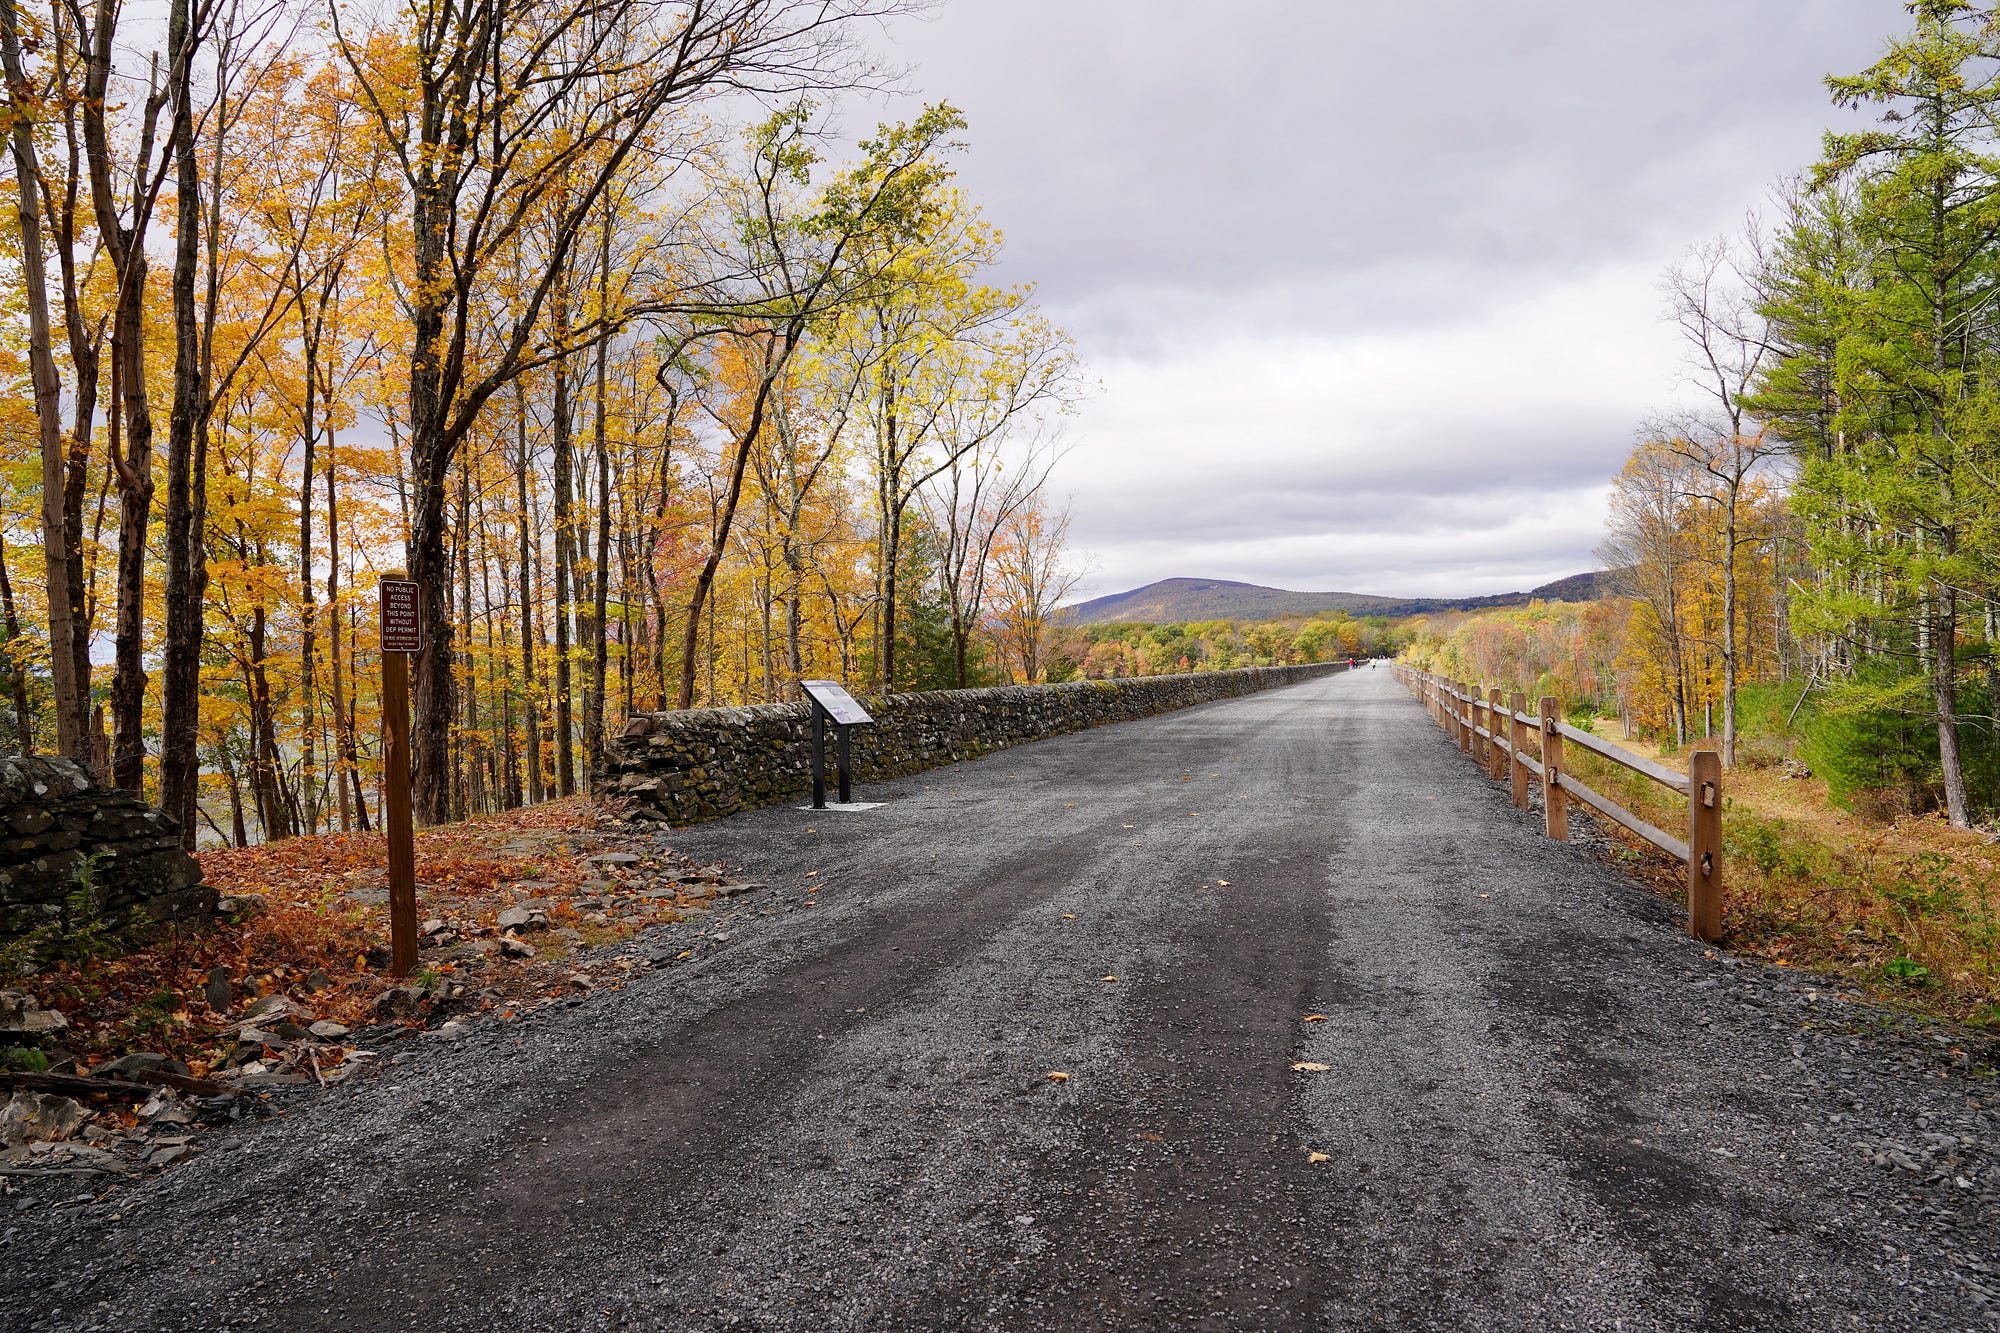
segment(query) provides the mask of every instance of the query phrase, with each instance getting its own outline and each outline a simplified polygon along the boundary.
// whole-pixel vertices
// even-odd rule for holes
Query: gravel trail
[[[661,836],[674,849],[771,885],[642,941],[659,966],[626,986],[533,1017],[409,1041],[375,1079],[292,1099],[279,1117],[214,1134],[185,1166],[85,1203],[27,1191],[0,1218],[0,1329],[1383,1329],[1985,1329],[2000,1327],[2000,1096],[1982,1052],[1839,995],[1817,980],[1712,956],[1679,932],[1673,910],[1579,844],[1553,845],[1436,730],[1385,670],[1364,671],[1040,743],[861,792],[887,804],[862,814],[771,809]]]

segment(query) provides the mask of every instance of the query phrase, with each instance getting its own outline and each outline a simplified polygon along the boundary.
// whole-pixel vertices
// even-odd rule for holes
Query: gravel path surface
[[[1811,978],[1713,958],[1679,933],[1672,910],[1581,846],[1550,845],[1378,669],[1019,748],[861,793],[888,804],[861,814],[769,809],[664,837],[771,886],[643,941],[660,966],[627,986],[532,1018],[414,1039],[375,1079],[292,1100],[284,1116],[223,1132],[186,1166],[86,1203],[26,1192],[0,1220],[0,1329],[956,1329],[960,1328],[1985,1329],[2000,1311],[2000,1089],[1951,1038],[1842,998]]]

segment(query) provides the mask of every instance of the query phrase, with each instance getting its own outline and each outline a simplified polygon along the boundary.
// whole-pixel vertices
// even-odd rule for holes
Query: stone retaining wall
[[[95,857],[92,873],[104,925],[120,933],[137,934],[153,923],[213,914],[217,893],[201,884],[200,864],[182,849],[176,821],[129,793],[98,786],[83,767],[62,757],[0,757],[0,946],[60,918],[65,900],[74,892],[85,857]]]
[[[864,782],[909,775],[1029,741],[1310,680],[1346,668],[1343,662],[1137,678],[915,693],[863,701],[876,722],[852,732],[854,780]],[[808,704],[799,703],[635,714],[619,737],[609,743],[595,790],[634,799],[676,823],[689,823],[793,799],[810,790]]]

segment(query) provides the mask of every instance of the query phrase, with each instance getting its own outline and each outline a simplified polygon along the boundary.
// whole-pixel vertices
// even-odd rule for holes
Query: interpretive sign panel
[[[840,726],[873,722],[872,716],[838,682],[823,680],[804,680],[799,683],[810,697]]]
[[[415,581],[383,579],[380,583],[380,649],[385,652],[416,654],[422,651],[422,630],[420,585]]]

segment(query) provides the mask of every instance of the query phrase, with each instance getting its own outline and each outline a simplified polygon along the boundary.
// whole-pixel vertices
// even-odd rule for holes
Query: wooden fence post
[[[1560,702],[1555,696],[1543,696],[1540,701],[1541,743],[1541,756],[1544,772],[1545,831],[1548,837],[1563,841],[1568,841],[1567,797],[1560,784],[1560,776],[1563,770],[1563,745],[1560,730]]]
[[[1464,686],[1467,697],[1466,707],[1467,725],[1469,736],[1471,757],[1476,766],[1483,768],[1485,761],[1483,741],[1478,732],[1480,721],[1480,692],[1477,686],[1469,682]]]
[[[1473,710],[1469,701],[1472,691],[1466,682],[1457,682],[1455,687],[1458,694],[1463,697],[1454,702],[1454,711],[1457,712],[1457,704],[1463,704],[1463,712],[1459,715],[1458,728],[1461,752],[1471,756],[1474,752],[1474,737],[1472,731]]]
[[[1505,779],[1506,768],[1511,758],[1511,752],[1501,743],[1506,736],[1506,728],[1501,719],[1505,716],[1502,692],[1498,687],[1489,688],[1487,709],[1488,729],[1490,734],[1488,771],[1490,776],[1497,781]]]
[[[1528,792],[1528,770],[1525,763],[1525,747],[1528,728],[1520,716],[1525,712],[1526,694],[1517,691],[1512,694],[1509,703],[1509,735],[1513,750],[1510,757],[1509,772],[1512,803],[1518,809],[1527,809],[1529,805]]]
[[[1468,684],[1467,692],[1469,696],[1468,713],[1473,731],[1473,758],[1476,765],[1483,771],[1488,767],[1488,755],[1485,739],[1477,733],[1481,724],[1482,702],[1482,692],[1476,684]]]
[[[1480,718],[1488,734],[1480,739],[1480,749],[1478,755],[1479,766],[1483,775],[1491,775],[1494,760],[1495,748],[1492,738],[1493,716],[1491,708],[1485,701],[1486,692],[1475,686],[1473,691]]]
[[[1688,887],[1690,934],[1711,944],[1722,939],[1721,900],[1722,878],[1722,817],[1721,762],[1718,752],[1702,750],[1691,753],[1689,771],[1690,801]]]

